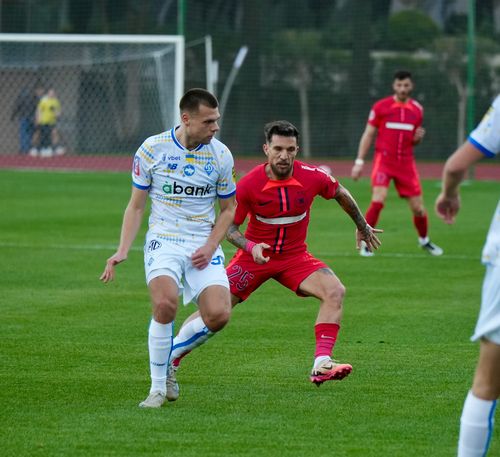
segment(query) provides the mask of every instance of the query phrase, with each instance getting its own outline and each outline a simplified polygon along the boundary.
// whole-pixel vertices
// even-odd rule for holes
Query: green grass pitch
[[[0,361],[0,438],[2,456],[86,456],[148,457],[273,456],[288,457],[325,455],[370,457],[455,456],[459,417],[475,366],[478,346],[469,342],[478,311],[483,269],[478,259],[498,196],[498,183],[474,182],[462,189],[463,209],[455,226],[444,226],[434,215],[432,206],[439,189],[437,181],[424,182],[432,239],[446,250],[442,258],[433,258],[418,249],[409,211],[392,189],[380,222],[383,246],[374,258],[360,258],[355,250],[353,224],[334,201],[316,200],[309,235],[309,250],[329,264],[347,287],[344,316],[335,356],[354,365],[353,375],[340,382],[329,382],[318,388],[307,381],[314,351],[313,326],[319,304],[313,299],[301,299],[271,281],[235,310],[228,328],[185,359],[178,375],[181,388],[181,399],[158,410],[141,410],[137,406],[149,390],[147,335],[150,312],[141,252],[144,230],[140,234],[126,263],[119,266],[115,282],[105,286],[97,280],[118,241],[122,215],[130,194],[130,179],[127,173],[62,173],[0,170]],[[342,180],[365,211],[369,198],[368,180],[357,182]],[[498,426],[490,447],[491,455],[500,455],[500,432]],[[179,307],[178,324],[195,308]],[[225,244],[228,259],[235,250]]]

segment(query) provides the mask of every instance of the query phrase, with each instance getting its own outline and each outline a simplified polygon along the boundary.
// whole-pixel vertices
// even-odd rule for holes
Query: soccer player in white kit
[[[500,201],[495,211],[482,254],[482,261],[486,268],[482,291],[482,301],[478,320],[472,340],[480,340],[480,353],[472,387],[468,394],[463,407],[458,448],[458,457],[473,457],[486,456],[493,430],[494,415],[497,401],[500,395]],[[471,133],[467,141],[451,155],[444,166],[442,192],[437,198],[435,207],[438,215],[447,223],[453,223],[460,207],[459,186],[470,166],[485,156],[492,157],[500,153],[500,94],[476,128]]]
[[[146,139],[135,154],[132,173],[132,194],[124,215],[119,246],[116,252],[107,261],[101,280],[106,283],[114,279],[116,265],[124,261],[140,227],[148,196],[151,198],[151,211],[144,249],[145,272],[152,303],[152,316],[148,338],[151,378],[150,395],[138,406],[148,408],[162,407],[166,397],[166,374],[172,346],[174,321],[178,305],[178,295],[184,294],[184,303],[196,302],[206,327],[201,330],[215,332],[224,327],[230,318],[231,308],[228,278],[224,266],[224,256],[220,244],[233,220],[235,211],[235,189],[234,162],[230,150],[214,137],[218,130],[219,111],[217,99],[205,89],[190,89],[180,100],[181,125]],[[216,218],[215,204],[218,199],[220,210]]]

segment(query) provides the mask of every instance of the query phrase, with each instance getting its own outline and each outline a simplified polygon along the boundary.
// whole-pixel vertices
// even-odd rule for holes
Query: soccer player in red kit
[[[359,144],[357,156],[351,175],[356,181],[361,175],[365,159],[376,136],[373,168],[371,176],[372,196],[371,202],[366,214],[367,223],[372,227],[376,226],[387,196],[390,183],[392,179],[400,197],[406,199],[413,214],[413,222],[418,234],[419,244],[423,249],[432,255],[437,256],[442,255],[443,250],[432,242],[428,235],[428,217],[423,201],[422,190],[413,152],[413,147],[421,142],[425,134],[423,126],[423,109],[421,105],[410,97],[413,87],[412,74],[407,71],[398,71],[394,74],[393,85],[394,94],[376,102],[371,109],[366,127]],[[360,254],[367,257],[374,255],[367,245],[362,244]]]
[[[228,231],[227,239],[239,249],[226,268],[229,280],[233,306],[245,300],[268,279],[274,279],[300,296],[312,296],[320,300],[319,312],[315,324],[316,345],[314,362],[310,380],[318,386],[327,380],[340,380],[351,373],[352,365],[334,362],[332,355],[340,325],[345,288],[330,268],[307,251],[306,238],[310,217],[311,204],[316,196],[336,200],[356,225],[356,241],[358,249],[362,241],[373,250],[381,244],[376,234],[382,230],[373,229],[367,223],[350,193],[334,178],[320,168],[295,160],[298,150],[299,131],[287,121],[275,121],[266,125],[264,151],[267,157],[267,163],[257,166],[237,183],[237,208],[235,218]],[[179,395],[175,374],[181,358],[193,349],[204,343],[213,333],[208,330],[197,312],[188,318],[174,340],[167,380],[167,398],[173,402]],[[240,227],[248,216],[249,221],[245,234],[241,234]]]

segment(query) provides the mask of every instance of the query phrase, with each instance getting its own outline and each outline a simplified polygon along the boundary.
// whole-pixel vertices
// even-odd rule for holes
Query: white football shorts
[[[486,271],[483,283],[482,292],[482,299],[480,311],[474,334],[471,339],[475,341],[483,337],[495,343],[500,345],[500,265],[488,265]]]
[[[191,260],[191,255],[197,249],[191,246],[189,247],[184,247],[158,239],[151,235],[146,238],[146,242],[144,246],[144,255],[146,282],[149,283],[153,279],[160,276],[169,276],[175,281],[179,289],[179,295],[183,294],[183,301],[185,305],[191,302],[197,303],[198,298],[201,292],[206,288],[213,285],[220,285],[229,289],[229,283],[224,264],[224,255],[220,245],[216,250],[209,265],[205,268],[201,270],[193,266]]]

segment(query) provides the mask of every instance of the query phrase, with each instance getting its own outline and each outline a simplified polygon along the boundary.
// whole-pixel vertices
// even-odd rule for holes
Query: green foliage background
[[[414,73],[416,85],[415,96],[425,107],[425,125],[429,131],[428,139],[419,147],[420,157],[443,158],[461,142],[466,134],[466,122],[458,116],[459,105],[464,103],[467,59],[467,12],[462,10],[458,1],[412,2],[413,8],[395,9],[404,2],[360,0],[344,1],[278,0],[271,2],[260,0],[245,1],[159,0],[25,0],[17,2],[2,2],[1,32],[36,33],[153,34],[178,34],[181,22],[186,40],[186,88],[206,86],[206,70],[204,36],[211,35],[214,47],[214,59],[218,61],[219,74],[216,92],[221,95],[240,46],[248,45],[249,52],[232,90],[224,117],[222,140],[239,153],[256,153],[262,142],[262,126],[270,120],[286,118],[311,135],[311,156],[350,157],[354,155],[370,108],[374,101],[391,93],[391,80],[395,70],[405,68]],[[500,75],[495,57],[499,54],[500,25],[496,24],[498,4],[492,0],[475,1],[476,20],[475,123],[479,120],[498,91]],[[299,89],[305,89],[309,113],[305,112],[299,101]],[[179,6],[185,5],[185,17],[179,21]],[[442,39],[451,40],[451,45],[442,47]],[[151,126],[151,134],[159,133]]]

